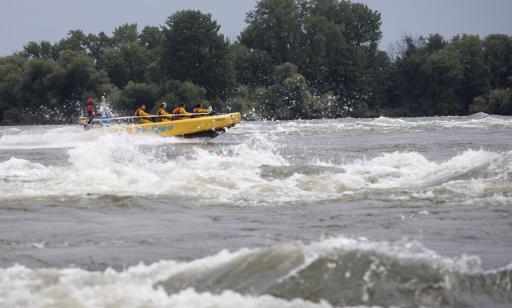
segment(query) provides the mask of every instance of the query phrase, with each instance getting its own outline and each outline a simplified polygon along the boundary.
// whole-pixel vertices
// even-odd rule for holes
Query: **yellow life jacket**
[[[135,116],[140,117],[146,116],[150,116],[151,115],[147,113],[140,108],[138,108],[135,112]],[[136,121],[140,124],[145,123],[149,123],[152,121],[149,119],[144,118],[140,118]]]

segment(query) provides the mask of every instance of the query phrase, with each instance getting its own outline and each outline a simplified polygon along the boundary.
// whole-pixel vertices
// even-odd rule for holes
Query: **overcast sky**
[[[110,35],[114,28],[125,23],[137,23],[140,29],[147,25],[158,26],[163,25],[166,18],[178,10],[187,9],[199,9],[204,12],[211,13],[221,26],[221,32],[233,40],[245,26],[245,17],[247,12],[254,8],[257,0],[71,0],[0,0],[0,57],[21,50],[28,41],[48,40],[53,43],[65,37],[69,30],[80,29],[87,33],[98,33],[103,31]],[[512,0],[358,0],[382,13],[382,24],[383,37],[381,48],[387,51],[390,45],[400,39],[404,34],[425,35],[432,33],[440,33],[449,38],[458,33],[470,33],[485,36],[491,33],[503,33],[512,35]]]

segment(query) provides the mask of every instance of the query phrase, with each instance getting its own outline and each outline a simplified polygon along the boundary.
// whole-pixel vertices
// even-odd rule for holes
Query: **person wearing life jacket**
[[[166,102],[162,102],[157,112],[157,115],[161,117],[157,118],[162,122],[167,122],[172,120],[171,114],[169,114],[166,110],[167,103]],[[167,116],[168,115],[170,116]]]
[[[151,116],[151,115],[145,112],[145,106],[143,103],[135,112],[135,116],[138,117],[147,117]],[[138,118],[137,121],[138,124],[148,123],[152,123],[152,121],[148,118]]]
[[[185,104],[184,103],[180,103],[179,105],[172,110],[172,114],[189,114],[189,112],[187,112],[185,108]],[[180,119],[184,117],[182,117],[177,117],[174,119]]]
[[[191,116],[194,117],[200,117],[208,115],[212,112],[212,108],[210,107],[207,109],[203,108],[201,103],[197,104],[196,104],[192,110],[192,113],[197,114],[199,115],[197,115]]]
[[[86,101],[86,108],[88,120],[89,124],[92,123],[93,117],[95,117],[99,116],[99,114],[95,109],[94,105],[94,101],[92,98],[88,98]]]
[[[210,107],[207,109],[203,108],[201,103],[195,105],[192,111],[192,113],[202,113],[209,114],[212,110],[212,108]]]

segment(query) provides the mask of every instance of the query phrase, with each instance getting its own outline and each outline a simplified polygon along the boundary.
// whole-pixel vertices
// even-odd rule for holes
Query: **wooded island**
[[[305,119],[346,117],[465,115],[478,112],[512,115],[512,35],[495,34],[482,38],[476,35],[462,34],[449,39],[437,34],[420,37],[403,37],[392,54],[378,49],[381,36],[381,14],[363,4],[341,0],[260,0],[246,18],[247,25],[235,42],[230,42],[220,31],[220,27],[210,14],[192,10],[178,11],[171,15],[162,26],[148,26],[139,31],[137,24],[125,24],[116,28],[110,36],[104,33],[86,34],[79,30],[70,31],[67,37],[53,44],[47,41],[27,43],[20,52],[0,58],[0,125],[74,122],[83,111],[83,102],[89,97],[98,98],[105,93],[114,110],[120,113],[131,113],[143,102],[151,112],[165,99],[172,105],[183,102],[188,106],[203,102],[220,112],[240,111],[246,119]]]

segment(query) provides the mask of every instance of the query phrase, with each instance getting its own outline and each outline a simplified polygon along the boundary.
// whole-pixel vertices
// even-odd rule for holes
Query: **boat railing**
[[[120,117],[100,118],[93,118],[89,120],[92,123],[103,123],[106,121],[121,121],[132,120],[152,118],[178,118],[189,117],[204,116],[213,115],[209,113],[188,113],[186,114],[176,114],[160,115],[138,116],[124,116]],[[80,120],[85,119],[89,119],[85,117],[80,117]]]
[[[188,113],[186,114],[176,114],[160,115],[138,116],[131,116],[113,117],[107,118],[103,117],[99,118],[94,118],[80,117],[79,122],[80,125],[88,126],[99,125],[101,126],[113,124],[141,124],[136,122],[140,119],[149,119],[170,118],[176,120],[189,117],[196,117],[209,116],[213,114],[207,113]],[[157,121],[153,123],[158,123]]]

